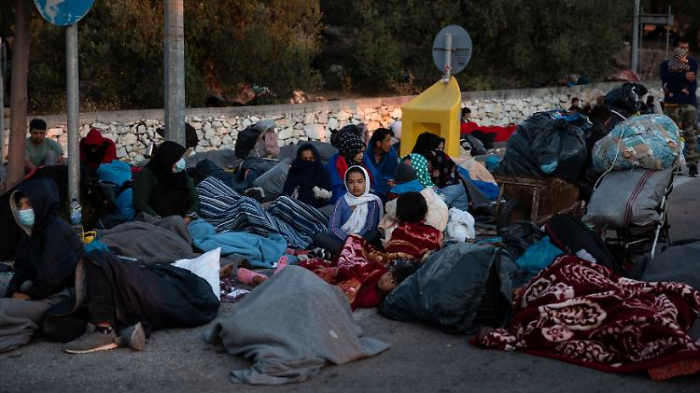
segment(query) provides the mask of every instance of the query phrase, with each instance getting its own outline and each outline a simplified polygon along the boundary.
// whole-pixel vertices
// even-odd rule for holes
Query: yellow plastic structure
[[[427,131],[435,134],[445,139],[445,146],[444,151],[450,156],[455,157],[459,156],[461,101],[461,91],[455,78],[451,77],[447,84],[439,81],[403,106],[401,132],[401,157],[410,154],[419,135]]]

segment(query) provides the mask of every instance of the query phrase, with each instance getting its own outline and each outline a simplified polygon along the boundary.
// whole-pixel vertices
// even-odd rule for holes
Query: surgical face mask
[[[176,162],[175,167],[175,172],[177,173],[181,172],[186,169],[186,164],[184,158],[181,158],[180,160]]]
[[[18,213],[19,224],[29,227],[31,227],[34,225],[35,221],[35,214],[32,208],[29,209],[21,210]]]

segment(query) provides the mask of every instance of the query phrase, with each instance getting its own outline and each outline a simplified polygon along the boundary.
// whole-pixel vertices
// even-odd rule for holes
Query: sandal
[[[265,281],[268,277],[262,274],[254,272],[248,269],[244,268],[239,268],[237,272],[237,278],[241,283],[249,285],[257,285]]]

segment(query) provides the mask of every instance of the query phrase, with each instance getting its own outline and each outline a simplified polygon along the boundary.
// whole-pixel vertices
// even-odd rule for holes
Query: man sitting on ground
[[[103,137],[99,130],[92,128],[86,136],[80,140],[80,157],[81,163],[85,164],[93,168],[97,169],[100,164],[107,164],[117,159],[115,142],[110,139]]]
[[[56,141],[46,138],[46,134],[47,126],[44,120],[35,118],[30,123],[30,138],[27,139],[25,147],[25,165],[27,173],[43,165],[65,165],[62,148]]]

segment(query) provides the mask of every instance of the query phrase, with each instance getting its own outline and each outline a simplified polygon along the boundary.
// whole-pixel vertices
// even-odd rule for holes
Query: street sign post
[[[472,55],[472,42],[470,37],[466,30],[460,26],[456,25],[449,25],[441,30],[434,39],[433,48],[433,59],[435,64],[440,71],[444,73],[443,82],[447,83],[451,75],[459,73],[466,67],[470,60]]]
[[[80,197],[79,186],[80,177],[79,164],[79,77],[78,54],[78,29],[77,24],[87,13],[93,5],[94,0],[34,0],[36,7],[45,20],[52,24],[66,28],[66,55],[67,77],[67,115],[69,194],[69,199],[73,206],[79,206]]]
[[[64,27],[73,25],[85,16],[93,4],[94,0],[33,0],[39,12],[46,21],[57,26]]]

